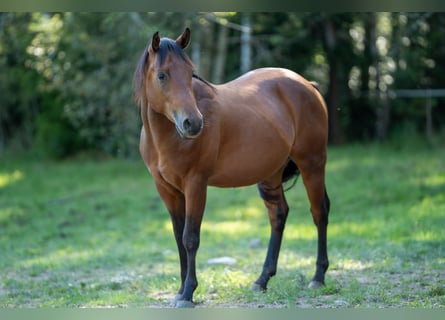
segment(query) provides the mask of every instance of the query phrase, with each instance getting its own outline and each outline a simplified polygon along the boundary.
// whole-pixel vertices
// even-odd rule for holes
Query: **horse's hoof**
[[[180,294],[176,294],[172,301],[171,300],[171,304],[170,302],[171,307],[175,307],[178,301],[180,301],[182,299],[182,295]]]
[[[256,283],[253,283],[252,287],[251,285],[251,291],[256,291],[265,292],[266,290],[266,288],[264,288],[260,285]]]
[[[195,306],[193,302],[185,300],[178,300],[177,302],[176,300],[175,308],[194,308],[194,306]]]
[[[313,280],[309,283],[308,288],[311,289],[316,289],[320,288],[324,286],[324,283],[314,280]]]

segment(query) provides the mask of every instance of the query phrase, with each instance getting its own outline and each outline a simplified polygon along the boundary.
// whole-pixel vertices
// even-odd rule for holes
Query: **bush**
[[[75,129],[63,115],[62,109],[63,105],[54,103],[56,100],[48,95],[42,96],[41,111],[37,117],[36,124],[36,129],[37,133],[36,138],[35,149],[41,151],[44,156],[48,156],[52,158],[63,158],[74,154],[87,147],[80,138],[77,131]]]

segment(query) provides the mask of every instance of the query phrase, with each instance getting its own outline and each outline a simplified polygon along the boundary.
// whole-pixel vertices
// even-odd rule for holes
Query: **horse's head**
[[[192,88],[193,64],[183,50],[186,48],[190,41],[190,29],[186,28],[184,32],[175,40],[164,38],[160,38],[158,32],[154,33],[153,37],[141,59],[135,74],[135,94],[142,108],[151,108],[156,112],[162,114],[175,124],[177,130],[181,137],[186,138],[194,138],[199,135],[203,127],[203,119],[202,115],[198,109]]]

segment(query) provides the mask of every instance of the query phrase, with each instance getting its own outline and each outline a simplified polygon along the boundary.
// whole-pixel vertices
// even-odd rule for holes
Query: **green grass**
[[[307,289],[315,265],[316,233],[301,180],[287,195],[291,210],[285,233],[277,274],[270,282],[267,293],[250,292],[249,288],[260,272],[265,255],[269,232],[267,215],[255,187],[232,189],[210,188],[197,264],[199,285],[194,297],[198,307],[324,307],[333,308],[356,307],[445,307],[445,151],[426,148],[393,150],[386,145],[330,147],[327,171],[327,184],[332,204],[328,234],[329,254],[331,265],[326,276],[326,288],[314,291]],[[179,284],[179,265],[169,217],[142,162],[122,160],[39,162],[24,159],[9,158],[0,160],[0,307],[167,307]],[[206,264],[209,258],[232,256],[237,262],[230,266]],[[255,239],[261,243],[259,247],[249,248],[250,241]]]

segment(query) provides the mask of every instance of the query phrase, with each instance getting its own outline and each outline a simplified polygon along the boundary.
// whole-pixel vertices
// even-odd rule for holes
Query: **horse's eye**
[[[158,80],[162,82],[166,80],[167,78],[167,77],[166,73],[165,73],[161,71],[159,72],[158,72],[157,76]]]

